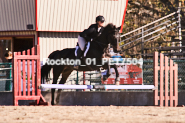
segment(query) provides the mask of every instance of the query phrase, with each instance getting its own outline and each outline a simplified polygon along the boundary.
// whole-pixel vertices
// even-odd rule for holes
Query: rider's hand
[[[91,41],[91,38],[89,37],[84,38],[86,39],[86,42]]]

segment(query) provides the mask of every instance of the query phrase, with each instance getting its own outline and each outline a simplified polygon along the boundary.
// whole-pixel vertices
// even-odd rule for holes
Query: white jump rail
[[[56,84],[41,84],[41,88],[45,88],[56,89],[150,89],[154,90],[158,88],[153,85],[118,85],[120,86],[116,85],[72,85]]]
[[[1,71],[6,70],[11,70],[13,68],[0,68],[0,71],[3,70]]]
[[[41,84],[41,88],[46,88],[59,89],[91,89],[94,87],[91,85],[71,85],[57,84]]]

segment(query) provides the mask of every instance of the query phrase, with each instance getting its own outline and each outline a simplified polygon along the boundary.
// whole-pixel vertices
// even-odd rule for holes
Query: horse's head
[[[116,26],[111,23],[109,24],[105,27],[105,29],[107,33],[107,39],[108,41],[113,47],[114,52],[120,52],[121,50],[119,46],[119,42],[120,38],[119,39],[120,35],[119,33],[120,27],[116,28]]]

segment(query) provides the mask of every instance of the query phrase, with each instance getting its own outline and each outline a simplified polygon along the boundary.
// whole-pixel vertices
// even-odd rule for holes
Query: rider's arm
[[[80,33],[80,36],[84,38],[85,38],[86,41],[90,41],[91,39],[88,35],[95,31],[95,29],[92,24],[89,28]]]

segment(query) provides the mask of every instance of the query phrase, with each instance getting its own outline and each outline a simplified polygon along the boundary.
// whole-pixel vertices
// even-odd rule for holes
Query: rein
[[[102,45],[107,46],[108,44],[105,43],[102,43],[102,42],[96,41],[97,38],[96,38],[93,40],[94,42],[98,43],[99,46],[100,46],[102,49],[104,49]],[[101,44],[103,44],[101,45]]]
[[[103,49],[104,49],[105,47],[101,46],[104,45],[105,46],[109,44],[102,43],[97,41],[93,41],[95,42],[98,43],[99,46]],[[103,44],[101,45],[101,44]]]

